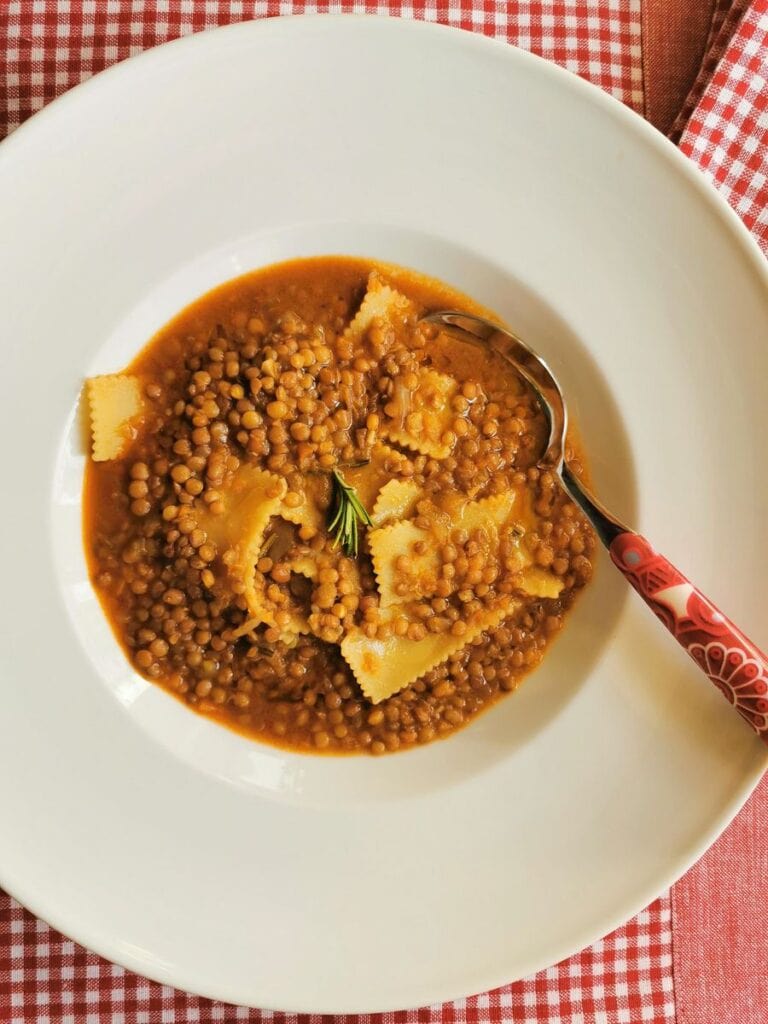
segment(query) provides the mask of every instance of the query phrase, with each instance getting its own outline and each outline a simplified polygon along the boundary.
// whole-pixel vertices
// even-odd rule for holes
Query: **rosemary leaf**
[[[372,525],[370,517],[360,500],[354,488],[348,485],[339,471],[335,468],[332,472],[333,486],[333,502],[331,508],[331,516],[328,526],[329,533],[334,537],[334,549],[340,545],[348,557],[357,557],[359,549],[359,522],[367,526]]]

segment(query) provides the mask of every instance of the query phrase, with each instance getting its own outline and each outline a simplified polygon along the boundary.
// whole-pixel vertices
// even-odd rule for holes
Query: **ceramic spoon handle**
[[[764,742],[768,744],[768,658],[693,585],[664,557],[656,553],[646,539],[631,532],[621,532],[608,545],[612,560],[633,587],[696,663]]]

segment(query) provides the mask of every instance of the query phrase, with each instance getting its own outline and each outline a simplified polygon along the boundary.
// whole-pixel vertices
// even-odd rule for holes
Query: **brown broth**
[[[593,533],[551,474],[535,467],[545,436],[544,416],[509,366],[493,354],[416,326],[417,314],[446,307],[484,313],[476,303],[446,286],[403,269],[352,258],[323,257],[278,264],[226,283],[187,307],[155,336],[125,371],[140,378],[148,411],[130,448],[116,461],[87,464],[84,487],[84,541],[92,581],[118,641],[137,670],[199,712],[257,739],[296,750],[332,753],[384,752],[410,748],[450,734],[518,685],[523,675],[538,663],[592,570]],[[362,488],[367,470],[351,468],[369,455],[396,399],[426,365],[456,378],[460,389],[452,401],[451,456],[440,461],[401,447],[397,460],[384,463],[383,478],[413,479],[438,505],[454,494],[467,501],[524,488],[535,512],[524,540],[535,564],[563,581],[559,598],[521,597],[513,614],[394,695],[375,705],[363,693],[339,650],[338,640],[347,629],[391,630],[434,631],[457,637],[484,609],[515,594],[516,576],[470,538],[439,544],[442,591],[404,607],[400,624],[385,621],[363,534],[360,557],[351,569],[321,529],[313,536],[272,520],[273,547],[259,558],[257,574],[277,602],[313,615],[317,631],[292,639],[277,626],[259,625],[243,637],[231,637],[249,618],[242,595],[232,583],[225,556],[200,525],[233,474],[233,464],[258,466],[286,480],[290,493],[311,493],[322,509],[331,498],[329,469],[340,464],[349,482]],[[375,323],[354,350],[346,352],[342,332],[358,308],[372,269],[414,302],[417,311],[392,328]],[[326,585],[289,573],[277,553],[288,543],[327,560]],[[439,543],[427,529],[424,545]]]

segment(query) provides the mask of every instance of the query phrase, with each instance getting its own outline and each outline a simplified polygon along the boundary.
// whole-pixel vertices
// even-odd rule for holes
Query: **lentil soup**
[[[94,440],[84,482],[84,540],[91,578],[115,634],[136,670],[201,713],[260,740],[301,751],[384,754],[448,736],[517,685],[540,660],[577,594],[592,576],[593,533],[551,473],[536,467],[547,429],[535,399],[502,359],[418,321],[424,313],[443,307],[483,313],[473,301],[437,282],[399,268],[351,258],[323,257],[279,264],[226,283],[191,305],[159,332],[124,372],[86,382]]]

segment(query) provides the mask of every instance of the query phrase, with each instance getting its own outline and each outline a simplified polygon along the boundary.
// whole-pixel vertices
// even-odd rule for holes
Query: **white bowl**
[[[608,931],[656,896],[700,854],[738,809],[766,764],[766,752],[604,560],[545,664],[516,693],[451,740],[383,759],[305,757],[258,745],[198,717],[133,673],[115,644],[87,579],[80,534],[83,459],[76,414],[83,376],[122,367],[160,324],[205,289],[251,268],[290,256],[338,252],[396,261],[444,279],[497,310],[555,365],[579,421],[600,495],[691,574],[758,643],[768,635],[764,383],[768,376],[768,294],[763,259],[743,228],[695,170],[654,130],[598,90],[536,58],[476,35],[404,21],[325,17],[262,21],[194,36],[122,64],[55,102],[0,147],[3,498],[0,507],[3,587],[0,738],[0,881],[27,906],[78,941],[144,975],[210,996],[265,1007],[332,1012],[381,1010],[443,1000],[503,983],[563,958]]]

